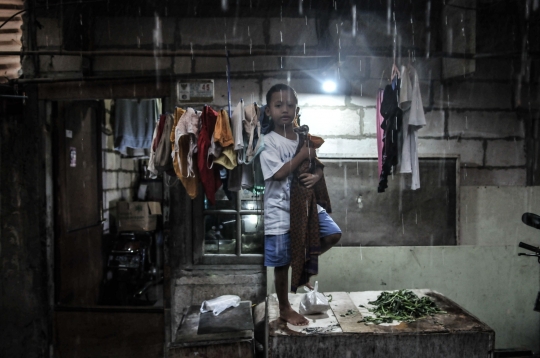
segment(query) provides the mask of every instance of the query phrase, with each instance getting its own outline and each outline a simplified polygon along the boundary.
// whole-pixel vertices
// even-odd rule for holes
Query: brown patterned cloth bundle
[[[313,173],[316,167],[324,168],[323,164],[316,158],[303,161],[294,172],[290,190],[290,213],[291,263],[292,270],[291,285],[291,291],[296,292],[297,288],[309,282],[310,277],[318,273],[318,257],[321,253],[317,204],[323,207],[327,212],[331,213],[331,206],[324,175],[320,179],[312,188],[307,188],[299,181],[299,176],[304,173]],[[308,140],[310,147],[314,150],[323,144],[324,140],[320,137],[312,136],[307,133],[309,129],[306,125],[294,129],[300,135],[296,155]]]

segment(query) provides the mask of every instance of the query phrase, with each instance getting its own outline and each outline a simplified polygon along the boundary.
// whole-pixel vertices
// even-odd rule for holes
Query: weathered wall
[[[23,104],[20,99],[14,100],[0,99],[0,197],[0,352],[7,357],[43,357],[47,354],[50,339],[49,322],[50,311],[46,256],[46,232],[52,228],[46,228],[45,215],[45,178],[42,174],[45,168],[45,157],[35,154],[44,152],[45,148],[44,134],[49,130],[39,113],[37,102]],[[36,96],[35,88],[28,88],[27,95]]]
[[[371,13],[357,14],[360,28],[356,37],[351,36],[350,19],[333,19],[328,23],[330,47],[341,53],[339,64],[327,58],[258,56],[231,58],[231,97],[234,105],[240,98],[263,103],[266,91],[276,82],[287,82],[299,92],[303,123],[310,125],[314,134],[324,135],[326,143],[320,150],[320,156],[376,156],[375,98],[378,89],[386,85],[393,58],[366,54],[344,55],[359,46],[380,50],[383,45],[392,45],[392,36],[386,30],[387,23]],[[477,59],[473,74],[447,79],[444,75],[452,65],[468,66],[468,62],[450,64],[441,57],[412,57],[412,63],[419,75],[428,125],[419,131],[419,155],[435,155],[460,154],[462,166],[462,185],[524,185],[526,181],[525,140],[525,116],[517,110],[521,103],[527,103],[527,107],[538,108],[540,100],[536,94],[518,86],[514,79],[522,66],[518,59]],[[244,18],[240,21],[224,18],[205,18],[204,30],[198,26],[201,19],[138,17],[136,27],[126,26],[132,19],[100,17],[95,24],[94,45],[97,50],[122,48],[165,49],[192,49],[193,57],[178,57],[94,56],[91,63],[93,75],[146,74],[154,73],[184,75],[208,73],[208,77],[216,79],[215,107],[227,106],[227,87],[224,78],[226,59],[199,56],[197,52],[212,49],[287,49],[293,51],[311,50],[323,45],[313,20],[298,18],[273,18],[263,21],[258,18]],[[84,67],[80,57],[58,56],[40,56],[40,71],[43,76],[67,76],[81,73]],[[38,46],[44,49],[55,49],[63,43],[57,19],[45,18],[38,21],[45,26],[38,31]],[[426,24],[420,20],[411,27],[398,27],[399,46],[410,46],[412,38],[423,40],[427,35]],[[474,50],[476,22],[472,21],[459,30],[467,31],[467,44],[459,36],[452,37],[456,52],[470,52]],[[346,89],[333,96],[320,94],[321,80],[334,77]],[[407,57],[399,49],[398,64],[408,62]],[[447,16],[460,18],[461,12]],[[526,65],[533,67],[537,65],[534,61]],[[339,117],[329,126],[328,121]],[[467,17],[470,11],[463,10]]]

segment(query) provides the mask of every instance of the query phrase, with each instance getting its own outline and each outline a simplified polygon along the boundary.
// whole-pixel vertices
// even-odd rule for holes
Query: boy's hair
[[[269,89],[266,95],[266,101],[267,105],[270,105],[271,98],[273,94],[274,93],[282,91],[290,91],[294,96],[297,102],[298,102],[298,98],[295,90],[291,87],[285,84],[280,83],[273,86]]]

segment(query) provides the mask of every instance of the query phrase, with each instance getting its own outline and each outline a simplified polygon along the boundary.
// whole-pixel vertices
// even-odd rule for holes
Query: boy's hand
[[[316,150],[315,148],[311,148],[307,146],[307,141],[306,144],[300,150],[298,154],[302,159],[308,159],[312,158],[316,156]]]
[[[319,181],[320,177],[318,174],[304,173],[305,174],[301,174],[299,177],[300,182],[307,188],[311,188],[312,187]]]

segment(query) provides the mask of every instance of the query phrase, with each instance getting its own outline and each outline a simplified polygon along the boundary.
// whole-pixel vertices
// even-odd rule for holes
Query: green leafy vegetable
[[[367,302],[375,307],[367,310],[375,314],[375,317],[365,317],[357,323],[363,322],[367,325],[369,323],[379,324],[382,323],[390,323],[394,320],[400,321],[411,322],[424,317],[446,312],[439,309],[434,302],[428,297],[424,297],[420,298],[410,290],[401,290],[394,292],[382,292],[375,301]],[[361,304],[360,307],[366,307]]]

